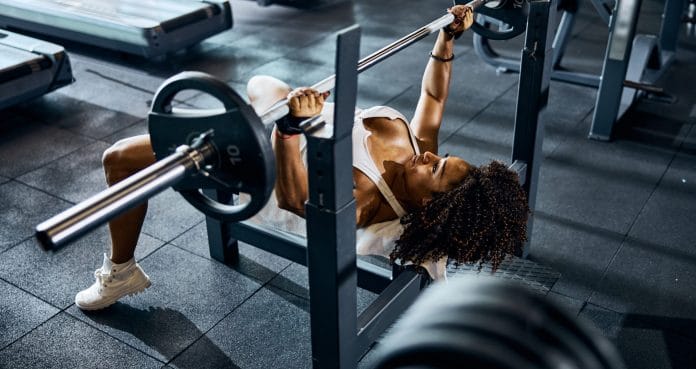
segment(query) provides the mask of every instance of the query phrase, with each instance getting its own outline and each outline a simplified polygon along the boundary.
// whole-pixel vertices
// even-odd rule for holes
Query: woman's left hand
[[[455,16],[455,20],[447,26],[448,30],[453,34],[460,34],[471,27],[474,21],[474,11],[472,7],[467,5],[456,5],[446,10]]]
[[[290,111],[290,115],[294,117],[309,118],[321,114],[325,100],[328,96],[328,92],[321,93],[316,90],[309,87],[300,87],[290,92],[288,96],[288,104]]]

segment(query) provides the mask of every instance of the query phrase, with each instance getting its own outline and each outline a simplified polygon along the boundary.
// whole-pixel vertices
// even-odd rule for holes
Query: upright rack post
[[[356,207],[352,192],[353,188],[352,163],[352,130],[357,91],[357,66],[359,53],[360,28],[356,24],[340,32],[337,38],[335,104],[333,137],[322,137],[307,135],[309,191],[310,196],[305,206],[308,245],[307,250],[307,262],[309,279],[312,355],[314,369],[325,369],[329,368],[352,369],[357,367],[356,335],[357,331],[357,274],[355,245]]]
[[[629,65],[642,0],[617,0],[616,5],[611,18],[609,39],[604,61],[589,137],[598,140],[607,141],[611,139],[614,123],[617,119],[621,103],[622,93],[624,89],[624,82]]]
[[[206,215],[206,226],[208,238],[209,250],[211,258],[227,265],[233,265],[239,262],[239,253],[238,242],[234,237],[231,228],[233,224],[219,220]],[[231,204],[235,201],[235,194],[216,190],[204,190],[205,194],[215,201]]]
[[[530,210],[534,211],[540,166],[543,156],[542,150],[544,127],[543,113],[548,103],[549,86],[553,60],[553,43],[556,12],[556,0],[531,0],[524,47],[520,64],[520,76],[518,88],[517,101],[511,162],[522,162],[526,164],[526,172],[524,176],[523,188],[527,194]],[[530,216],[528,223],[528,234],[532,233],[533,216]],[[526,257],[529,252],[529,247],[524,245],[521,256]]]

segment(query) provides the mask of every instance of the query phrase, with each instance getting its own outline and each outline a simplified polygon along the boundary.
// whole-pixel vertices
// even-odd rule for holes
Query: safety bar
[[[250,244],[258,248],[273,254],[307,267],[307,242],[306,238],[300,236],[247,221],[237,222],[229,225],[229,226],[236,240]],[[359,259],[357,260],[358,274],[358,286],[374,293],[380,293],[392,282],[392,271],[379,266]]]

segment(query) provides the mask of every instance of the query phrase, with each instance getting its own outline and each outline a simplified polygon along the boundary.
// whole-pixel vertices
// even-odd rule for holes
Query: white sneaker
[[[85,310],[96,310],[105,308],[111,305],[124,296],[129,295],[133,295],[143,291],[151,285],[150,279],[136,262],[132,259],[125,263],[119,264],[113,264],[105,253],[102,267],[95,271],[96,282],[88,288],[78,293],[75,297],[75,303],[78,308]]]

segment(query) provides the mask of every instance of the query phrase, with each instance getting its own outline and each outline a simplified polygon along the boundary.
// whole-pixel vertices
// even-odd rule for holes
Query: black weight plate
[[[183,72],[167,80],[156,93],[149,118],[149,127],[153,149],[158,159],[168,156],[180,145],[188,144],[201,133],[212,130],[213,134],[210,140],[215,150],[212,160],[206,162],[205,171],[185,178],[174,186],[190,203],[205,214],[217,219],[232,221],[242,220],[251,217],[265,205],[273,189],[275,178],[275,164],[273,152],[262,123],[251,107],[233,90],[225,83],[207,74],[196,72]],[[222,102],[224,108],[218,111],[202,110],[174,110],[171,105],[175,96],[183,90],[200,91],[210,95]],[[239,205],[222,204],[204,195],[201,189],[211,189],[232,193],[244,192],[250,195],[250,202]]]
[[[487,27],[481,17],[476,17],[477,19],[471,27],[472,30],[483,37],[494,40],[505,40],[513,38],[525,32],[529,7],[527,1],[523,0],[503,0],[488,3],[477,8],[475,13],[506,24],[508,28],[501,30],[497,30]]]

